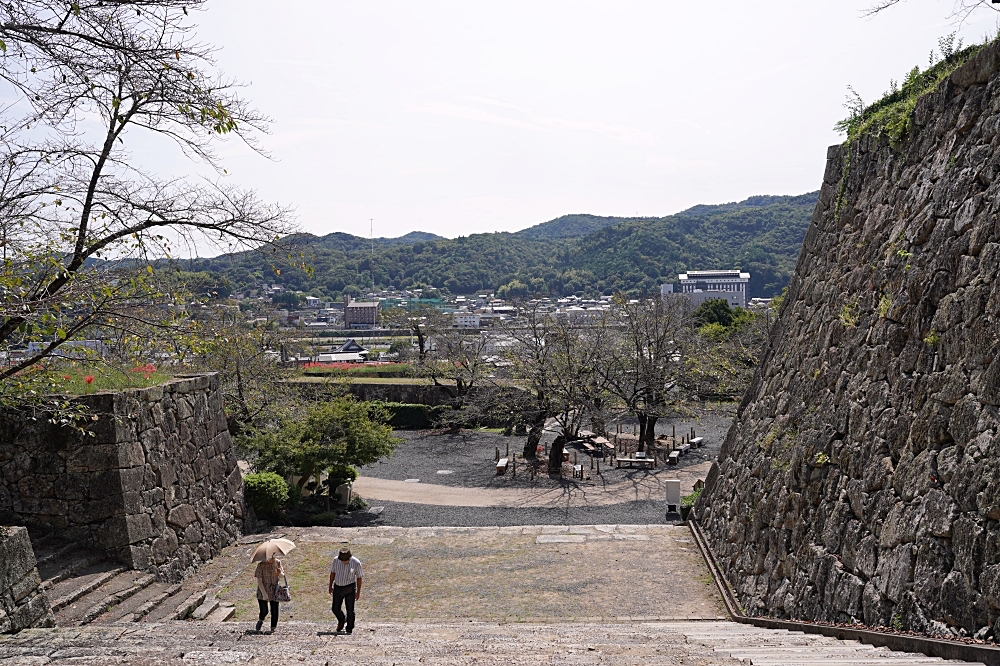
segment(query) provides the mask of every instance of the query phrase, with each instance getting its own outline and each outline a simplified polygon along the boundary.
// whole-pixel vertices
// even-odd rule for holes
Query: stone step
[[[71,626],[89,623],[100,614],[156,581],[154,576],[135,571],[127,570],[117,575],[100,586],[61,609],[55,614],[57,626]]]
[[[203,620],[220,606],[220,601],[212,595],[207,599],[197,608],[191,613],[191,618],[195,620]]]
[[[56,612],[106,583],[119,574],[125,571],[124,567],[107,562],[99,562],[50,587],[48,593],[52,610]]]
[[[329,663],[362,666],[427,663],[490,666],[539,666],[543,664],[624,664],[658,666],[689,664],[693,666],[780,666],[786,664],[836,666],[924,666],[932,663],[959,664],[942,660],[842,642],[832,646],[815,635],[817,644],[809,649],[789,645],[780,652],[768,645],[760,646],[739,657],[740,651],[687,638],[682,627],[669,628],[652,623],[624,623],[498,624],[494,622],[388,623],[367,624],[361,619],[352,636],[334,635],[332,623],[280,622],[274,634],[252,632],[253,622],[215,621],[232,613],[230,605],[216,604],[203,623],[174,621],[132,623],[126,631],[122,626],[97,623],[81,627],[27,630],[0,640],[0,663],[80,663],[164,666],[168,664],[299,664],[317,666]],[[765,630],[755,634],[764,639],[771,635]]]
[[[48,548],[43,550],[35,551],[36,557],[36,566],[41,570],[51,565],[54,561],[66,558],[66,556],[70,555],[75,551],[79,551],[79,544],[75,543],[61,543],[52,548]]]
[[[806,657],[787,658],[783,657],[753,657],[748,661],[755,666],[813,666],[819,664],[823,664],[827,666],[836,666],[841,664],[845,666],[904,666],[922,664],[944,664],[945,660],[932,657],[904,657],[900,658],[890,657],[851,658],[838,655],[834,656],[819,653]],[[746,659],[735,655],[729,655],[736,659]]]
[[[159,608],[164,608],[169,612],[172,608],[171,603],[174,602],[177,595],[182,589],[181,584],[168,585],[156,594],[151,596],[134,610],[132,620],[137,622],[147,617]]]
[[[120,601],[107,611],[94,618],[93,622],[103,624],[123,622],[133,622],[145,615],[154,607],[180,589],[179,585],[152,582],[143,588],[135,589],[128,596],[124,596],[119,592]],[[138,612],[139,617],[135,618]]]
[[[229,604],[221,604],[204,618],[206,622],[214,622],[219,623],[228,621],[235,616],[236,610],[235,605]]]
[[[171,620],[184,620],[197,608],[203,603],[208,593],[205,589],[192,591],[183,589],[169,601],[162,604],[143,619],[142,622],[155,622]],[[183,599],[177,606],[173,601]]]
[[[57,584],[74,576],[78,573],[105,560],[104,554],[94,551],[88,551],[81,553],[77,553],[71,558],[52,560],[47,567],[39,567],[39,574],[42,581],[41,588],[46,591]]]

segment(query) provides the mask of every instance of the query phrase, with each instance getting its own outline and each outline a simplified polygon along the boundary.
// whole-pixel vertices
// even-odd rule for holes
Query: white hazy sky
[[[451,237],[485,231],[516,230],[569,213],[662,216],[696,204],[735,201],[757,194],[798,194],[819,188],[828,145],[841,141],[832,125],[845,115],[843,104],[848,83],[871,102],[916,64],[925,67],[938,38],[956,29],[949,17],[952,0],[909,0],[870,20],[860,16],[872,0],[716,2],[647,1],[349,2],[326,0],[216,0],[197,17],[200,38],[221,47],[217,63],[228,74],[249,84],[245,95],[275,122],[263,143],[273,156],[271,162],[229,143],[223,151],[231,179],[271,200],[294,206],[301,229],[319,234],[341,231],[367,236],[372,217],[376,236],[396,236],[417,229]],[[968,43],[996,33],[997,14],[987,9],[977,13],[958,33]],[[161,147],[146,146],[147,157],[173,164]]]

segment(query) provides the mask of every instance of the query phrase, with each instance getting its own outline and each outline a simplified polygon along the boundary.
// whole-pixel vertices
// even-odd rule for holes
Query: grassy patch
[[[105,391],[118,391],[133,388],[144,388],[162,384],[171,379],[172,375],[149,366],[142,366],[125,371],[103,367],[70,366],[50,368],[46,371],[60,392],[69,395],[81,395]]]
[[[984,47],[986,43],[972,46],[962,49],[960,43],[956,46],[952,35],[938,41],[942,58],[923,71],[917,66],[908,72],[900,86],[894,80],[882,98],[870,105],[865,105],[859,95],[851,88],[847,106],[851,115],[836,124],[834,129],[846,133],[849,144],[864,134],[888,137],[892,145],[899,145],[907,136],[912,120],[912,114],[919,98],[935,90],[947,77]]]

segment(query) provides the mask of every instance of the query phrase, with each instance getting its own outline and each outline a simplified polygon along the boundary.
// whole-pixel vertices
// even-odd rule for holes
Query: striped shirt
[[[334,585],[341,586],[353,585],[357,579],[363,578],[363,572],[361,563],[359,559],[352,556],[349,561],[343,561],[335,556],[330,568],[330,572],[334,575]]]

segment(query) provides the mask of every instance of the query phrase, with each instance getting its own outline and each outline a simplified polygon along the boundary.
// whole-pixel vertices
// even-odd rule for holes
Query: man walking
[[[333,561],[330,568],[329,591],[332,596],[332,611],[338,620],[337,633],[341,632],[344,628],[346,622],[346,631],[348,635],[352,634],[355,623],[355,601],[359,599],[362,586],[363,571],[360,560],[352,555],[349,547],[345,546],[341,548],[338,555]],[[341,607],[342,602],[346,605],[346,617]]]

